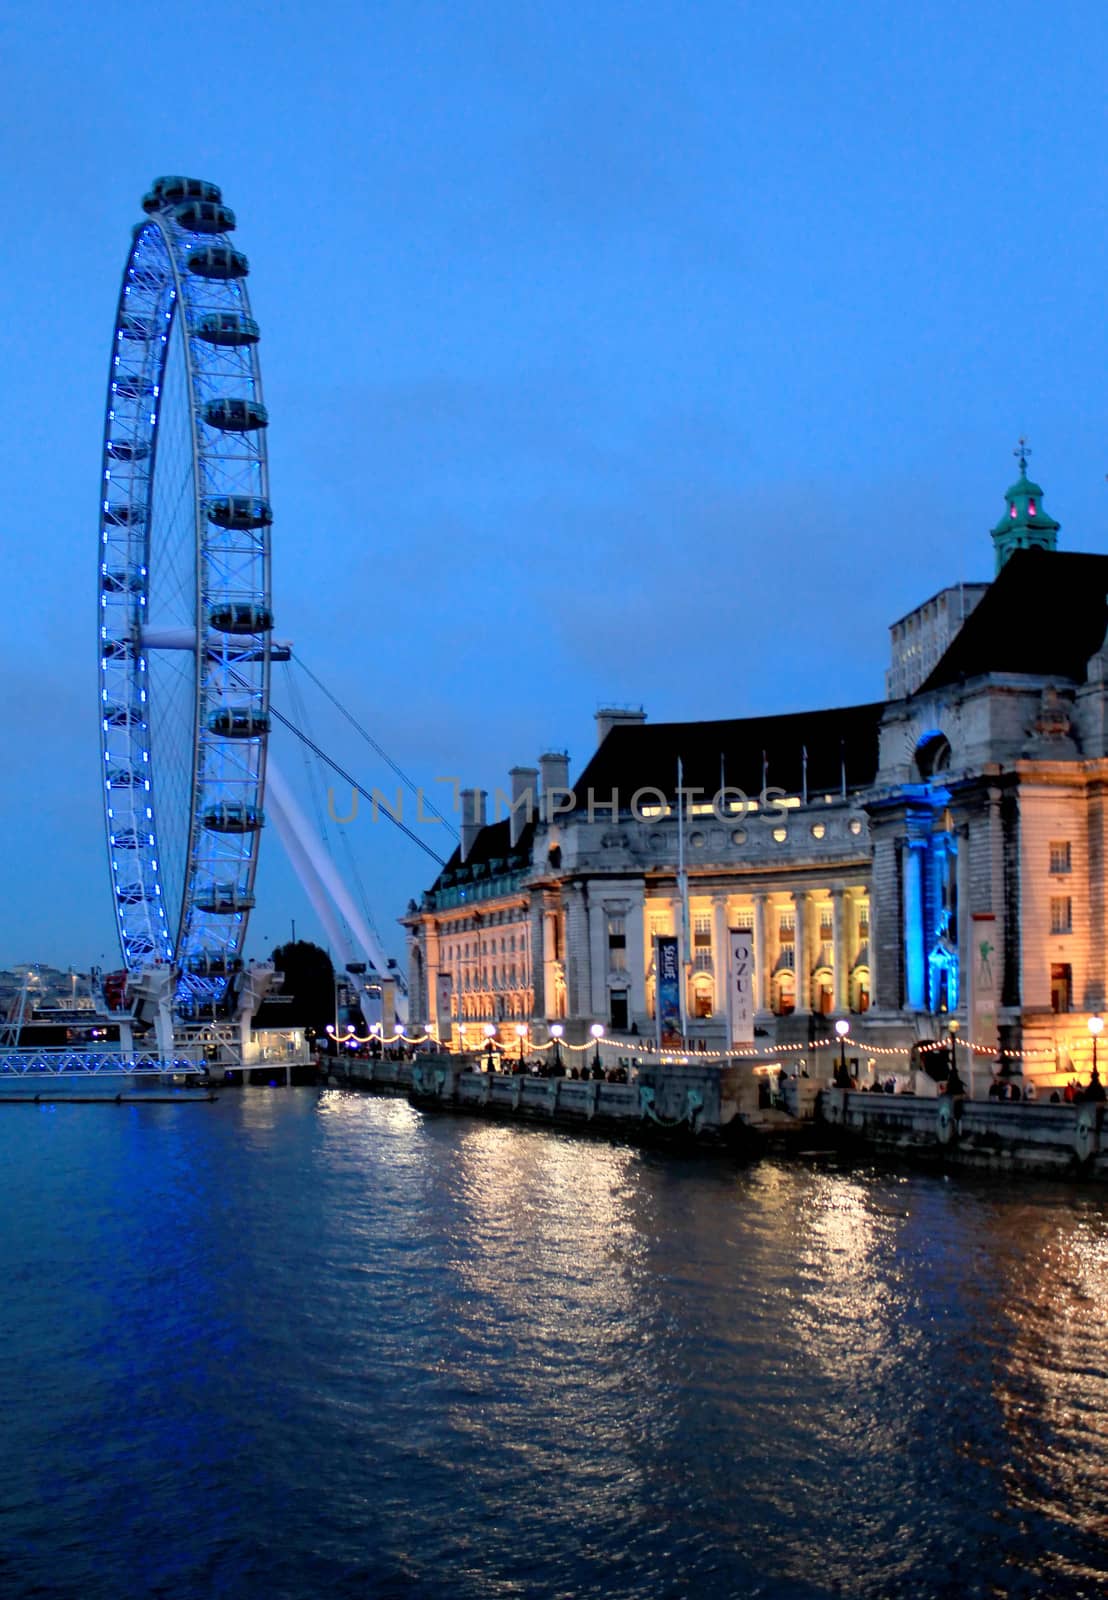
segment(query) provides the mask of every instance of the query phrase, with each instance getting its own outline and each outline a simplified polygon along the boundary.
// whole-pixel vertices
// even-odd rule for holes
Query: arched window
[[[940,730],[933,730],[924,735],[916,747],[915,762],[920,778],[926,781],[949,769],[951,757],[951,747],[945,735]]]

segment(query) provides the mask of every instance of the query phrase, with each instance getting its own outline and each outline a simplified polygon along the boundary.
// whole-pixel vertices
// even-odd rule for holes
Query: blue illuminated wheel
[[[271,611],[268,464],[258,342],[245,285],[248,262],[228,240],[236,222],[215,184],[174,176],[157,180],[142,203],[148,219],[136,226],[122,281],[114,328],[105,422],[99,521],[99,661],[104,796],[113,900],[124,964],[132,972],[156,962],[175,965],[177,1008],[187,1018],[218,1008],[241,961],[257,866],[268,738]]]

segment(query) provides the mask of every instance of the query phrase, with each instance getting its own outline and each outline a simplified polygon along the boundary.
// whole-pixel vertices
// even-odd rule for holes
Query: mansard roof
[[[682,761],[684,789],[699,789],[708,801],[720,790],[721,780],[756,799],[764,785],[797,795],[803,791],[805,751],[809,794],[840,792],[844,768],[848,789],[871,785],[877,772],[878,730],[885,703],[877,702],[860,706],[749,718],[692,722],[626,724],[613,727],[575,784],[578,807],[584,807],[589,790],[600,807],[616,789],[625,810],[638,789],[657,788],[670,800],[676,799],[678,758]]]
[[[1102,645],[1108,625],[1108,556],[1091,554],[1025,549],[1013,553],[916,694],[920,694],[993,672],[1084,681],[1087,661]]]
[[[456,846],[432,886],[432,890],[443,887],[448,874],[451,882],[457,881],[458,871],[465,871],[468,880],[522,870],[529,865],[534,828],[531,822],[525,823],[517,844],[513,847],[510,841],[510,817],[483,825],[477,834],[469,854],[463,864],[460,845]]]

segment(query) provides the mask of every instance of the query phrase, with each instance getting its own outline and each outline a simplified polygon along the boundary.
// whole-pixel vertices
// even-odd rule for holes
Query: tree
[[[298,940],[279,946],[273,951],[272,960],[277,971],[285,976],[280,995],[291,997],[289,1002],[280,1004],[280,1025],[309,1027],[322,1037],[327,1026],[334,1024],[335,982],[333,965],[326,951],[310,941]]]

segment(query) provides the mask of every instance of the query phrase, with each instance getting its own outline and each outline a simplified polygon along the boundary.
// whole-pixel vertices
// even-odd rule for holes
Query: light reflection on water
[[[329,1092],[255,1090],[207,1106],[7,1108],[0,1124],[7,1201],[0,1256],[7,1358],[0,1379],[7,1470],[0,1477],[0,1589],[6,1595],[631,1595],[1094,1595],[1108,1583],[1108,1381],[1102,1352],[1108,1296],[1108,1208],[1097,1194],[823,1166],[700,1164],[476,1120],[422,1119],[403,1102]]]

